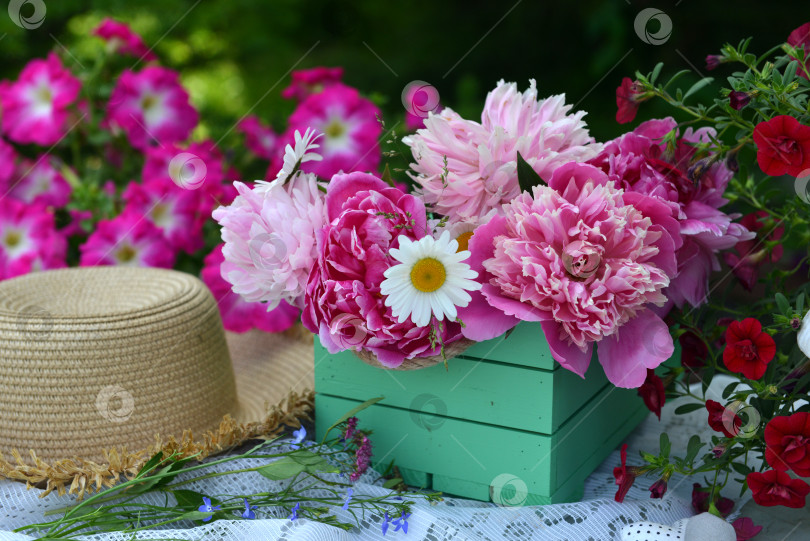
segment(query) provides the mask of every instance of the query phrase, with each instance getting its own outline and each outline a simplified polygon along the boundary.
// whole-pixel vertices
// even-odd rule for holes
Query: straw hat
[[[215,299],[201,281],[187,273],[149,268],[95,267],[38,272],[0,283],[0,475],[61,492],[65,490],[81,495],[92,486],[113,485],[123,474],[132,476],[149,457],[161,450],[205,455],[235,446],[250,438],[280,431],[283,424],[294,426],[311,411],[311,393],[297,394],[313,386],[311,339],[257,332],[225,336]]]

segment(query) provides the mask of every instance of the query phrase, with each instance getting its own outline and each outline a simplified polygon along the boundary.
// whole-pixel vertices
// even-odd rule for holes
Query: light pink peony
[[[420,184],[426,203],[437,212],[455,221],[476,219],[512,200],[520,193],[516,169],[518,152],[544,180],[548,180],[556,168],[570,162],[583,162],[595,156],[601,148],[588,134],[582,111],[569,115],[571,105],[565,105],[564,94],[537,101],[535,82],[531,80],[529,89],[520,94],[515,83],[499,82],[497,87],[488,94],[480,123],[464,119],[447,107],[439,115],[431,114],[425,121],[425,128],[402,140],[410,145],[415,162],[411,166],[415,174],[411,176]]]
[[[80,266],[112,265],[170,268],[174,266],[176,254],[169,244],[164,238],[162,232],[145,217],[131,210],[126,211],[111,220],[103,220],[98,223],[96,229],[80,247]]]
[[[317,262],[309,277],[302,320],[305,327],[318,334],[324,347],[332,353],[347,349],[363,349],[373,352],[381,363],[390,367],[400,366],[404,359],[438,354],[439,349],[431,346],[431,326],[416,327],[409,318],[401,324],[392,314],[391,308],[385,306],[380,290],[385,271],[397,262],[389,254],[389,249],[398,247],[397,236],[404,235],[414,240],[424,237],[427,231],[425,206],[418,198],[391,187],[373,175],[357,172],[333,177],[327,188],[328,223],[319,236]],[[458,323],[447,323],[441,337],[446,345],[462,337]]]
[[[66,69],[57,55],[51,52],[46,60],[40,59],[33,60],[26,65],[16,82],[0,86],[0,108],[2,108],[2,129],[9,139],[22,144],[32,143],[44,146],[54,145],[67,134],[69,114],[69,109],[77,100],[81,87],[81,82]]]
[[[179,81],[178,73],[163,67],[150,66],[137,73],[127,70],[122,73],[111,95],[107,109],[107,123],[114,129],[119,128],[124,131],[133,147],[143,150],[155,143],[164,144],[183,140],[187,138],[198,122],[198,112],[190,105],[188,94]]]
[[[573,163],[556,168],[547,186],[535,186],[532,195],[525,192],[503,207],[504,216],[496,216],[476,230],[470,241],[470,266],[481,273],[483,287],[480,295],[475,293],[470,307],[458,311],[465,326],[462,333],[475,340],[493,338],[520,320],[540,321],[553,356],[564,367],[583,377],[588,368],[594,343],[598,343],[599,359],[610,381],[619,387],[636,388],[644,382],[647,368],[654,368],[672,355],[673,343],[666,324],[648,309],[648,304],[662,304],[667,301],[662,292],[676,271],[675,249],[681,244],[678,226],[670,207],[654,198],[617,189],[604,173],[592,166]],[[501,311],[502,315],[487,314],[484,302]]]
[[[211,291],[216,299],[225,329],[232,332],[242,333],[254,329],[259,329],[266,332],[280,332],[289,328],[297,321],[300,311],[283,301],[273,310],[267,311],[267,304],[247,302],[231,290],[231,285],[221,276],[221,266],[224,261],[222,251],[223,245],[219,245],[204,259],[204,266],[201,272],[201,279]]]
[[[26,274],[38,270],[66,267],[66,255],[67,245],[65,237],[56,230],[54,215],[41,204],[26,204],[9,197],[0,197],[0,280]]]
[[[263,125],[257,116],[252,115],[246,117],[239,122],[238,129],[245,134],[245,146],[258,157],[268,160],[275,158],[283,147],[278,144],[279,136],[273,131],[271,127]]]
[[[672,304],[681,307],[686,303],[696,307],[706,301],[709,277],[712,271],[721,270],[717,252],[734,247],[737,243],[755,237],[743,225],[733,222],[740,215],[730,214],[717,210],[728,202],[722,195],[733,174],[722,161],[706,166],[694,162],[696,150],[692,144],[700,142],[708,144],[715,133],[711,128],[702,128],[694,132],[689,127],[679,139],[674,152],[667,154],[662,138],[671,131],[677,129],[677,123],[671,118],[644,122],[633,131],[605,144],[604,150],[589,163],[601,168],[618,187],[658,198],[671,206],[679,220],[683,244],[677,252],[678,272],[665,292],[670,302],[661,312],[666,312]]]
[[[311,95],[318,93],[329,87],[341,82],[343,74],[343,67],[330,68],[324,67],[316,67],[311,69],[292,71],[292,81],[289,87],[282,91],[282,97],[302,101]]]
[[[100,37],[106,41],[111,49],[124,55],[128,55],[149,61],[156,60],[156,55],[148,48],[139,35],[132,31],[128,25],[106,17],[93,31],[92,34]]]
[[[283,300],[294,306],[302,307],[308,277],[317,256],[316,245],[316,233],[326,224],[326,210],[323,196],[318,187],[317,179],[311,175],[299,175],[284,185],[275,184],[265,192],[252,190],[241,182],[234,183],[239,194],[230,206],[217,208],[212,215],[222,228],[224,262],[222,266],[222,276],[233,285],[233,290],[249,302],[265,302],[271,310]]]
[[[8,195],[26,203],[41,203],[46,206],[60,207],[65,206],[69,202],[72,189],[61,173],[53,165],[48,154],[40,156],[36,161],[23,160],[17,165],[15,174],[8,189]]]
[[[308,162],[302,165],[302,171],[314,173],[322,178],[327,179],[340,172],[367,171],[376,170],[381,160],[381,152],[377,141],[383,130],[377,119],[382,113],[372,102],[360,96],[356,89],[338,83],[317,94],[311,95],[302,102],[289,118],[289,125],[282,142],[280,148],[293,142],[295,130],[304,133],[307,128],[313,128],[324,136],[318,140],[321,146],[319,152],[324,160]],[[276,170],[281,166],[275,163]]]

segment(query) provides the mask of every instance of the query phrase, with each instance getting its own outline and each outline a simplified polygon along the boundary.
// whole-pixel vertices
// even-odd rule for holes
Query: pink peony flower
[[[328,179],[338,172],[367,171],[375,170],[380,163],[381,153],[377,140],[383,130],[377,119],[381,112],[372,102],[360,96],[357,90],[340,84],[335,84],[317,94],[311,95],[302,102],[289,118],[289,125],[280,148],[293,141],[296,130],[303,134],[310,127],[324,135],[319,141],[321,145],[320,153],[324,160],[308,162],[302,165],[302,171],[311,172],[322,178]]]
[[[416,163],[412,164],[414,180],[421,185],[425,202],[438,213],[449,217],[451,221],[476,219],[512,200],[520,193],[517,175],[517,152],[525,159],[544,180],[548,180],[556,168],[570,162],[583,162],[595,156],[602,149],[588,134],[582,111],[569,115],[571,106],[564,103],[564,94],[537,101],[535,81],[531,80],[529,89],[520,94],[515,83],[499,82],[497,87],[488,94],[480,123],[464,119],[447,107],[439,115],[431,114],[425,121],[426,128],[402,140],[410,145]]]
[[[65,237],[56,231],[54,215],[41,204],[26,204],[9,197],[0,197],[0,280],[26,274],[37,270],[59,268],[66,266],[66,255],[67,245]]]
[[[597,167],[572,163],[557,168],[547,186],[535,186],[532,195],[525,191],[503,207],[504,216],[497,216],[475,230],[469,244],[472,255],[469,262],[483,280],[482,296],[474,292],[471,308],[459,309],[459,316],[465,324],[463,334],[475,340],[493,338],[520,320],[540,321],[553,356],[564,367],[583,377],[588,367],[594,342],[598,343],[599,359],[610,381],[619,387],[638,388],[645,380],[648,368],[653,369],[671,356],[674,346],[666,324],[646,308],[649,303],[662,304],[667,301],[662,292],[676,271],[675,250],[681,243],[677,223],[667,205],[654,198],[620,190]],[[504,315],[492,317],[481,306],[484,300]]]
[[[431,326],[416,327],[409,318],[401,324],[392,314],[391,308],[385,306],[380,290],[384,272],[396,262],[389,254],[389,249],[398,247],[398,236],[404,235],[413,240],[421,238],[428,232],[424,205],[418,198],[391,187],[373,175],[356,172],[336,176],[328,183],[326,201],[328,216],[327,224],[319,234],[317,259],[307,285],[302,322],[308,330],[318,333],[323,346],[332,353],[347,349],[363,349],[373,352],[381,363],[390,367],[399,366],[405,359],[436,354],[439,348],[431,346]],[[461,338],[460,327],[457,323],[448,323],[440,334],[445,345]]]
[[[310,68],[312,69],[293,71],[292,76],[292,81],[289,87],[282,91],[282,97],[302,101],[308,97],[341,82],[343,74],[343,67],[330,68],[322,67]]]
[[[96,229],[80,247],[80,266],[110,265],[155,267],[170,268],[174,266],[176,254],[164,238],[161,230],[154,225],[145,217],[131,210],[126,210],[112,220],[103,220],[98,223]]]
[[[19,163],[16,169],[16,174],[8,190],[8,195],[26,203],[41,203],[46,206],[60,207],[64,206],[69,202],[72,189],[62,175],[53,165],[49,155],[45,154],[39,157],[36,161],[24,160]]]
[[[17,155],[16,151],[13,146],[9,144],[0,137],[0,195],[5,195],[9,188],[7,185],[8,181],[11,180],[14,174]]]
[[[695,307],[705,302],[710,272],[721,269],[717,253],[754,237],[745,227],[732,221],[740,215],[728,215],[718,209],[728,202],[722,196],[733,173],[721,162],[692,164],[696,150],[692,144],[699,142],[709,142],[714,132],[708,127],[693,132],[690,127],[680,138],[673,154],[667,154],[662,138],[678,126],[672,118],[644,122],[633,131],[607,143],[603,151],[589,163],[601,168],[618,187],[658,198],[669,205],[679,220],[683,244],[677,251],[678,271],[665,293],[671,302],[681,308],[686,302]]]
[[[159,66],[150,66],[138,73],[128,70],[123,72],[112,92],[107,109],[107,123],[114,128],[119,128],[124,131],[133,147],[144,150],[154,142],[164,144],[183,140],[187,138],[198,122],[198,112],[190,105],[188,94],[179,82],[177,72]]]
[[[56,144],[67,134],[68,127],[69,107],[76,102],[81,88],[81,82],[66,69],[57,55],[51,52],[46,60],[40,59],[33,60],[26,65],[16,82],[0,86],[0,108],[2,108],[2,131],[13,141],[23,144],[33,143],[44,146]]]
[[[247,302],[231,290],[231,285],[221,276],[221,266],[224,261],[222,251],[223,245],[219,245],[205,258],[201,276],[202,280],[212,292],[217,302],[225,329],[232,332],[242,333],[254,329],[259,329],[266,332],[281,332],[291,327],[298,318],[300,311],[283,301],[275,309],[268,311],[266,304],[254,302]]]
[[[225,260],[222,266],[222,276],[233,285],[233,291],[249,302],[266,302],[271,310],[283,300],[301,308],[308,277],[317,256],[316,245],[316,234],[326,223],[325,203],[314,175],[300,175],[285,184],[274,184],[264,192],[253,190],[241,182],[233,183],[239,194],[230,206],[217,208],[212,215],[222,228],[223,252]]]
[[[106,17],[93,31],[92,34],[100,37],[106,41],[111,50],[118,52],[124,55],[128,55],[149,61],[156,60],[156,56],[146,45],[141,37],[130,29],[127,24],[116,21]]]
[[[269,127],[262,124],[256,116],[251,115],[241,120],[238,125],[238,129],[245,134],[245,144],[249,150],[259,157],[267,160],[271,160],[279,154],[279,150],[284,148],[278,144],[279,136]]]

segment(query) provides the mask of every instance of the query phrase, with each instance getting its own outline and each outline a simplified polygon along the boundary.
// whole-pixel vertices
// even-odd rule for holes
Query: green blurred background
[[[569,101],[590,112],[587,120],[596,139],[612,138],[626,129],[615,123],[615,86],[637,69],[648,73],[658,60],[665,62],[664,74],[693,66],[705,74],[704,56],[716,52],[723,43],[755,35],[751,50],[759,54],[785,39],[790,30],[810,19],[810,8],[805,0],[760,2],[748,1],[727,2],[686,0],[656,3],[624,0],[561,2],[530,0],[443,2],[423,0],[392,2],[377,0],[264,0],[137,0],[46,0],[47,15],[43,25],[34,30],[21,30],[5,16],[0,17],[1,78],[14,78],[27,61],[62,45],[80,60],[101,43],[88,35],[105,15],[130,24],[156,52],[164,64],[180,71],[204,122],[204,134],[219,139],[250,109],[280,131],[294,104],[281,98],[280,91],[289,84],[288,70],[323,65],[345,67],[345,80],[381,104],[391,125],[403,115],[400,97],[403,87],[412,80],[424,80],[438,88],[442,102],[470,118],[477,118],[486,93],[500,78],[516,81],[525,89],[529,78],[536,78],[541,95],[565,92]],[[662,45],[645,44],[636,34],[632,22],[644,7],[658,7],[672,19],[672,36]],[[639,119],[672,113],[657,104],[644,104]],[[723,78],[730,70],[722,66],[710,74]],[[701,98],[711,99],[717,86],[704,90]],[[651,21],[649,29],[655,33],[657,23]]]

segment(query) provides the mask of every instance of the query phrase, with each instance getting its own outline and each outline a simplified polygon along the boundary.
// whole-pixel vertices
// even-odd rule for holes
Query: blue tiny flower
[[[389,527],[390,522],[390,518],[388,514],[388,512],[385,512],[384,520],[381,526],[382,531],[383,535],[386,535]]]
[[[293,432],[294,439],[292,445],[291,443],[291,448],[295,449],[299,449],[301,444],[306,437],[307,433],[306,429],[302,426],[300,429]]]
[[[216,505],[218,506],[212,506],[211,500],[207,497],[203,497],[203,504],[198,509],[198,511],[206,513],[213,513],[220,510],[222,506]],[[209,521],[212,517],[210,515],[202,519],[205,522]]]
[[[292,512],[289,518],[292,521],[298,519],[298,512],[300,508],[300,502],[299,502],[292,508]]]
[[[350,502],[351,502],[353,495],[353,490],[350,486],[347,490],[347,494],[342,507],[343,510],[348,510]]]
[[[412,515],[403,511],[401,517],[400,517],[391,522],[395,527],[395,531],[399,531],[401,528],[403,532],[407,534],[408,526],[407,519]]]
[[[256,516],[254,511],[255,507],[249,505],[247,498],[244,499],[245,511],[240,515],[246,519],[255,519]]]

